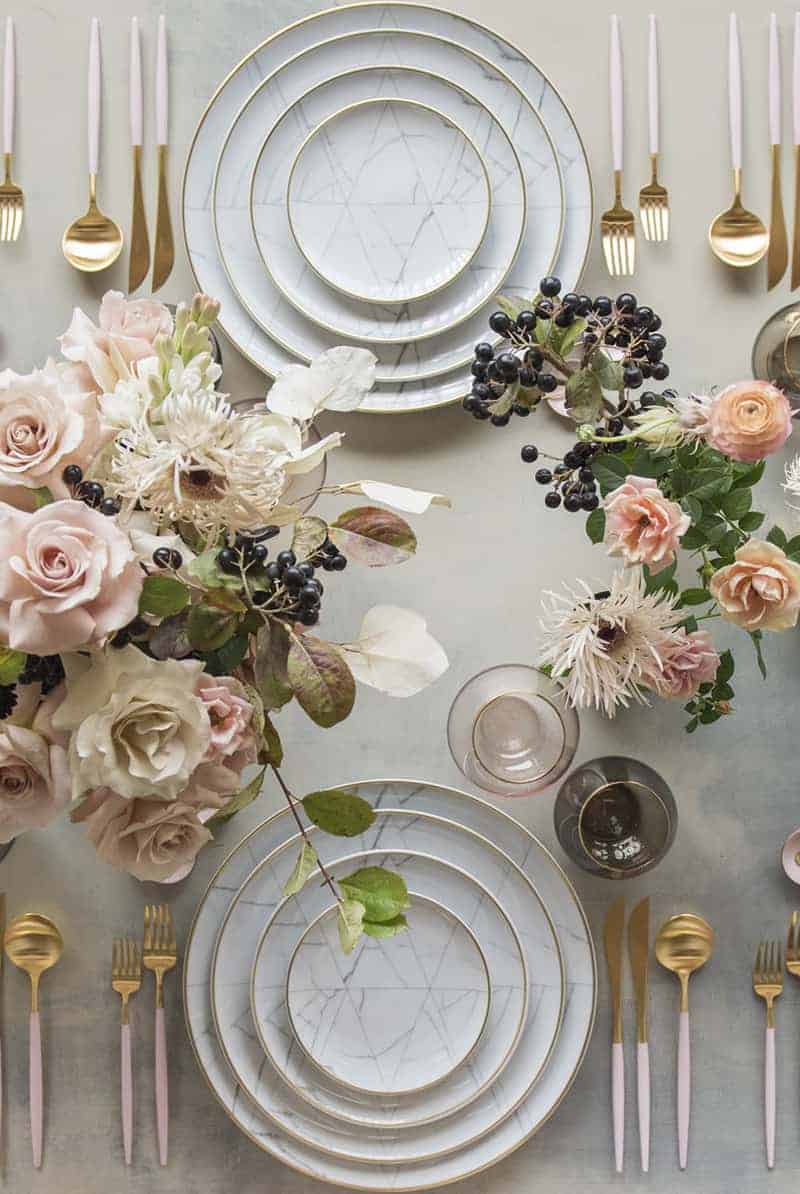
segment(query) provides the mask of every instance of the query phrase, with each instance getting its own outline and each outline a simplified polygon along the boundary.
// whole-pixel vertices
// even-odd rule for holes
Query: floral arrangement
[[[362,832],[375,816],[367,803],[345,792],[312,793],[296,801],[281,775],[282,747],[272,714],[294,699],[317,725],[330,728],[351,713],[357,680],[397,696],[412,696],[447,668],[446,656],[417,613],[386,604],[368,610],[355,640],[335,645],[314,633],[324,599],[323,573],[333,581],[351,560],[371,567],[399,563],[412,557],[417,542],[409,523],[389,506],[418,514],[445,498],[366,480],[317,491],[369,498],[330,521],[303,513],[291,499],[293,477],[312,471],[343,438],[337,431],[311,443],[307,431],[319,410],[354,410],[374,383],[375,357],[360,348],[336,348],[277,377],[265,404],[242,413],[216,389],[220,376],[209,331],[219,306],[202,294],[173,314],[156,301],[128,301],[113,291],[102,300],[97,325],[78,309],[60,343],[62,356],[27,375],[0,373],[0,841],[49,822],[70,805],[72,820],[83,824],[100,857],[142,880],[174,881],[186,875],[216,827],[258,795],[267,767],[274,773],[298,824],[304,844],[287,891],[296,890],[318,868],[339,902],[343,944],[350,949],[362,931],[385,937],[403,927],[407,893],[399,876],[367,868],[335,886],[312,846],[308,825],[347,836]]]
[[[563,293],[559,279],[546,276],[531,301],[502,299],[489,324],[497,340],[476,345],[472,391],[462,405],[478,420],[505,427],[514,416],[527,417],[544,402],[559,402],[577,425],[576,443],[561,457],[548,457],[532,443],[521,448],[522,461],[534,466],[548,508],[585,513],[588,537],[624,564],[607,590],[596,592],[582,580],[544,598],[541,665],[564,684],[567,699],[576,707],[596,707],[608,715],[651,694],[684,702],[690,732],[732,711],[734,660],[730,651],[717,652],[708,625],[719,617],[744,629],[754,644],[763,676],[767,674],[761,648],[764,632],[794,628],[800,615],[800,534],[790,539],[777,525],[760,538],[764,515],[753,508],[753,489],[763,474],[764,458],[782,448],[792,431],[791,409],[784,393],[769,383],[748,380],[711,393],[682,397],[672,390],[643,390],[646,381],[665,381],[669,373],[660,316],[627,292],[615,298]],[[695,577],[685,586],[678,577],[679,555],[691,560]],[[800,493],[800,463],[787,469],[786,491]]]

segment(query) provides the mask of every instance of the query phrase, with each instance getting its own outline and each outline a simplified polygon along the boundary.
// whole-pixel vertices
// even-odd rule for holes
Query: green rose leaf
[[[354,508],[341,514],[329,528],[330,538],[346,556],[369,566],[383,566],[404,562],[414,554],[417,544],[416,536],[408,523],[393,511],[376,507],[365,506]]]
[[[229,803],[206,822],[207,827],[212,828],[225,822],[254,801],[260,793],[266,768],[262,766],[253,779],[238,793],[233,797]]]
[[[349,955],[355,947],[363,932],[364,906],[357,901],[347,899],[340,902],[338,906],[337,924],[341,946],[345,955]]]
[[[233,575],[223,572],[216,563],[220,548],[216,547],[205,551],[195,557],[189,564],[187,570],[195,578],[206,588],[218,588],[241,589],[243,583],[240,575]]]
[[[191,606],[187,622],[187,633],[192,646],[201,651],[214,651],[224,645],[235,634],[238,624],[236,616],[229,612],[204,603]]]
[[[303,888],[308,879],[316,869],[318,864],[318,856],[313,847],[305,841],[302,846],[292,871],[283,888],[283,895],[288,896],[296,894]]]
[[[17,651],[7,647],[0,647],[0,684],[9,685],[13,683],[23,670],[26,664],[27,657],[26,653]]]
[[[692,606],[705,603],[711,601],[711,594],[705,588],[689,588],[682,592],[680,598],[680,605]]]
[[[279,767],[283,760],[284,754],[281,740],[277,730],[269,717],[264,715],[261,730],[261,736],[264,748],[263,755],[265,762],[275,767]]]
[[[604,540],[606,519],[604,510],[598,507],[589,514],[585,524],[588,537],[593,544],[598,544]]]
[[[405,882],[400,874],[383,867],[373,866],[360,869],[339,881],[340,888],[348,899],[357,900],[365,909],[364,920],[377,923],[386,923],[394,920],[411,904]]]
[[[326,540],[328,533],[328,524],[322,519],[315,516],[307,516],[301,518],[295,523],[292,541],[292,548],[298,560],[302,561],[307,560],[315,554]]]
[[[683,535],[680,541],[682,547],[688,551],[694,551],[704,546],[707,541],[706,536],[699,527],[693,526]]]
[[[720,661],[715,678],[717,683],[727,683],[732,678],[735,668],[735,662],[731,650],[725,650],[720,657]]]
[[[723,499],[720,507],[723,513],[731,520],[737,521],[750,511],[752,504],[752,494],[749,488],[737,488],[731,490]]]
[[[205,667],[207,672],[214,676],[226,676],[231,674],[242,662],[247,652],[249,644],[249,638],[246,634],[238,633],[232,637],[218,649],[210,651],[205,656]]]
[[[604,351],[598,350],[593,354],[590,367],[603,390],[620,392],[624,387],[624,383],[622,366],[616,361],[612,360]]]
[[[409,928],[406,916],[400,915],[390,921],[382,923],[378,923],[365,920],[362,925],[363,932],[367,935],[379,939],[388,939]]]
[[[341,651],[334,645],[307,633],[291,630],[286,670],[288,682],[303,709],[314,722],[324,728],[330,728],[346,718],[352,710],[355,698],[355,680]]]
[[[35,506],[37,510],[53,502],[54,500],[52,492],[48,487],[44,486],[33,490],[32,495]]]
[[[628,462],[628,473],[647,478],[659,479],[671,470],[672,463],[669,457],[656,454],[642,447],[635,449],[632,459]]]
[[[259,693],[267,710],[280,709],[292,699],[293,691],[288,679],[287,670],[287,662],[289,647],[289,633],[284,623],[276,619],[271,619],[259,629],[256,638],[256,652],[254,664],[254,673]]]
[[[595,373],[588,369],[573,372],[567,380],[565,392],[566,396],[566,405],[572,418],[578,423],[588,423],[595,422],[602,410],[602,391],[600,383]]]
[[[627,463],[618,456],[606,453],[595,458],[592,462],[592,470],[604,496],[620,486],[625,480],[629,471]]]
[[[753,465],[749,465],[735,462],[733,463],[734,479],[734,488],[746,487],[751,488],[755,486],[762,478],[765,468],[766,462],[762,460]]]
[[[788,545],[787,537],[783,531],[779,526],[776,525],[771,528],[766,537],[769,542],[785,551]]]
[[[313,792],[305,796],[301,802],[308,818],[323,831],[334,836],[353,837],[358,836],[371,826],[375,819],[375,812],[367,801],[341,789],[330,789]]]
[[[169,617],[179,613],[190,603],[190,590],[186,585],[175,577],[163,575],[151,575],[145,578],[139,602],[139,612],[160,617]]]

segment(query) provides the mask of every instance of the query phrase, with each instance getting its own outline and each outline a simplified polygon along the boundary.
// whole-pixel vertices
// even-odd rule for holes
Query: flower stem
[[[294,818],[304,842],[313,849],[307,830],[302,821],[297,808],[298,803],[285,782],[276,764],[269,764],[284,795],[288,806]],[[324,882],[330,889],[337,903],[341,903],[341,899],[332,877],[319,857],[317,855],[317,865]]]

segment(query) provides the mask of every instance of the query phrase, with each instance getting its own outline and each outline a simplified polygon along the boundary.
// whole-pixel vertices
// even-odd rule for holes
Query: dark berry
[[[637,306],[634,312],[634,320],[637,325],[643,327],[648,328],[654,313],[651,307],[644,305]]]
[[[639,400],[640,407],[643,409],[648,409],[658,404],[658,395],[651,391],[647,391],[642,394]]]
[[[316,624],[320,618],[317,609],[307,608],[300,611],[299,615],[299,619],[303,625],[311,626]]]
[[[650,330],[654,332],[660,329],[662,325],[662,321],[660,317],[656,314],[654,314],[650,322]]]
[[[530,347],[525,354],[525,362],[531,369],[536,370],[540,369],[544,362],[543,356],[539,348],[535,347]]]
[[[534,310],[537,317],[544,320],[548,320],[552,315],[553,309],[553,305],[549,298],[542,298],[536,305]]]
[[[511,329],[511,321],[508,315],[502,311],[496,311],[489,317],[489,325],[493,331],[502,336],[507,336]]]
[[[629,388],[637,388],[641,386],[643,382],[643,377],[640,368],[634,365],[627,365],[623,371],[623,378],[625,386]]]
[[[537,447],[533,445],[524,445],[521,450],[521,458],[524,463],[533,463],[538,459],[539,453]]]
[[[258,564],[263,564],[266,560],[270,551],[264,543],[257,543],[252,545],[250,552],[252,560]]]
[[[640,368],[643,376],[646,380],[652,376],[652,368],[649,362],[644,362],[640,363]]]
[[[100,502],[99,509],[102,514],[106,516],[116,516],[120,511],[121,507],[119,502],[114,498],[106,497]]]
[[[555,509],[561,505],[561,495],[554,491],[549,491],[545,497],[545,504],[548,508]]]
[[[79,498],[86,504],[93,508],[98,507],[103,499],[104,493],[102,485],[97,482],[91,481],[82,481],[79,486],[77,493]]]
[[[555,297],[559,294],[561,287],[561,282],[556,276],[548,275],[541,279],[539,286],[539,290],[542,295],[549,298]]]
[[[595,479],[592,470],[586,466],[580,469],[578,476],[580,481],[584,484],[589,485],[594,484]]]
[[[518,378],[520,385],[524,388],[533,388],[537,383],[537,375],[535,371],[526,366],[521,369]]]
[[[669,368],[667,364],[663,362],[660,362],[652,366],[652,376],[654,380],[661,381],[665,380],[669,375]]]
[[[62,479],[66,485],[73,486],[79,485],[83,478],[83,470],[78,464],[70,464],[63,470]]]
[[[296,554],[290,549],[284,549],[276,556],[276,561],[282,568],[286,568],[292,566],[296,563]]]
[[[491,416],[491,422],[493,426],[502,427],[508,425],[511,416],[509,411],[502,414],[496,414]]]
[[[479,382],[475,384],[474,383],[472,391],[474,396],[480,401],[487,401],[492,399],[492,391],[490,387],[484,383]]]
[[[564,464],[567,468],[572,469],[578,468],[581,464],[581,460],[578,454],[573,450],[569,450],[564,457]]]
[[[488,369],[487,364],[482,361],[476,360],[471,364],[471,374],[479,381],[485,381],[488,375]]]
[[[473,412],[476,406],[476,399],[472,395],[465,397],[462,401],[462,408],[469,413]]]
[[[538,383],[539,387],[545,394],[553,391],[558,387],[558,382],[555,375],[543,373],[539,375]]]
[[[234,574],[240,572],[240,562],[238,554],[232,547],[225,547],[220,550],[216,557],[218,565],[222,571],[230,574]]]
[[[334,571],[343,571],[347,565],[347,560],[345,556],[339,554],[332,558],[331,562]]]
[[[597,343],[598,338],[595,332],[587,330],[583,333],[582,340],[583,344],[587,346],[591,346]]]
[[[555,325],[561,328],[569,327],[574,321],[575,317],[574,312],[571,308],[562,308],[555,317],[554,320]]]
[[[280,579],[283,569],[275,560],[267,565],[265,571],[268,578],[272,581],[276,581]]]
[[[167,547],[158,547],[153,553],[153,560],[156,565],[161,568],[170,568],[177,569],[181,567],[183,562],[183,557],[177,550]],[[223,549],[229,551],[232,549]]]
[[[314,577],[315,570],[314,566],[308,562],[304,562],[298,565],[298,569],[305,578],[309,580]]]
[[[525,417],[529,416],[531,412],[531,408],[523,403],[515,403],[512,408],[514,414],[521,417]]]
[[[288,588],[292,588],[296,589],[301,587],[304,582],[305,578],[298,567],[291,565],[285,569],[282,577],[284,585]]]
[[[627,347],[631,342],[631,334],[622,328],[617,331],[616,338],[616,344],[621,347]]]
[[[667,342],[665,337],[659,332],[648,334],[647,343],[650,348],[663,351],[666,347]]]
[[[490,417],[490,412],[483,407],[474,410],[473,413],[474,418],[480,421],[487,421]]]
[[[301,586],[298,596],[302,606],[307,608],[318,607],[320,596],[315,586],[308,584]]]
[[[494,355],[494,350],[491,344],[484,342],[480,342],[475,347],[474,351],[476,359],[480,361],[487,362],[492,360]]]
[[[5,719],[11,714],[17,703],[17,694],[15,685],[0,685],[0,719]]]
[[[123,628],[116,633],[111,640],[111,645],[113,648],[120,649],[128,645],[131,640],[130,636],[125,628]]]
[[[254,605],[259,606],[266,604],[269,599],[271,594],[268,590],[259,589],[254,591],[252,595],[252,601]]]
[[[624,424],[622,419],[618,417],[613,417],[608,424],[608,434],[615,436],[621,434],[624,428]]]
[[[593,305],[595,313],[603,318],[611,315],[613,308],[613,304],[611,298],[606,296],[599,296],[594,301]]]
[[[535,474],[535,480],[539,483],[544,485],[551,483],[553,479],[552,472],[546,468],[540,468]]]
[[[577,314],[583,317],[587,316],[591,313],[593,304],[591,298],[586,295],[580,295],[575,309]]]
[[[646,347],[646,352],[648,363],[652,365],[658,364],[663,358],[663,350],[650,347]]]
[[[575,311],[580,301],[580,296],[574,292],[569,292],[562,297],[562,307],[566,307],[571,310]]]
[[[128,623],[125,629],[131,637],[140,637],[146,634],[150,628],[147,622],[142,618],[137,616],[132,621]],[[47,664],[51,657],[47,657],[45,663]]]
[[[577,512],[581,507],[581,497],[576,492],[569,492],[564,499],[564,508],[570,512]]]
[[[517,378],[519,371],[519,359],[512,353],[502,353],[496,360],[496,365],[502,376],[508,379],[512,380]]]
[[[536,317],[533,311],[529,310],[524,310],[517,315],[516,322],[517,327],[523,331],[530,331],[535,327],[536,321]]]
[[[631,313],[635,310],[637,303],[635,295],[629,292],[624,292],[617,296],[615,304],[618,312],[625,313]]]
[[[581,499],[581,506],[583,510],[588,512],[596,509],[599,505],[599,498],[596,493],[583,495]]]

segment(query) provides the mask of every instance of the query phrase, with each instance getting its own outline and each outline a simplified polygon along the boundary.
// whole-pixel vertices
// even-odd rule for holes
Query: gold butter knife
[[[796,289],[800,283],[800,12],[795,13],[793,60],[793,135],[795,158],[795,182],[794,227],[791,282],[791,288]]]
[[[167,190],[168,95],[167,46],[166,21],[163,15],[159,17],[156,74],[156,114],[158,169],[158,193],[152,289],[154,293],[166,282],[172,270],[174,262],[174,245]]]
[[[780,109],[781,105],[780,70],[777,17],[773,12],[770,17],[769,38],[769,123],[771,150],[772,176],[771,210],[767,259],[768,289],[772,289],[784,275],[788,262],[788,246],[781,191],[780,153],[781,149]]]
[[[130,91],[130,123],[133,164],[133,187],[131,233],[131,245],[129,263],[128,293],[135,292],[147,276],[150,264],[150,250],[142,188],[141,164],[143,137],[143,110],[140,39],[138,20],[134,17],[131,21],[129,93]]]
[[[622,1028],[621,980],[625,911],[624,898],[620,897],[609,908],[604,922],[603,939],[608,969],[612,1012],[612,1106],[615,1166],[618,1173],[623,1172],[624,1128],[625,1095],[624,1090],[624,1062]]]
[[[649,944],[649,923],[650,901],[646,897],[633,909],[628,926],[628,947],[635,994],[637,1021],[637,1093],[641,1167],[644,1173],[649,1171],[650,1125],[650,1109],[651,1105],[650,1084],[649,1051],[647,1032],[647,1011]]]

